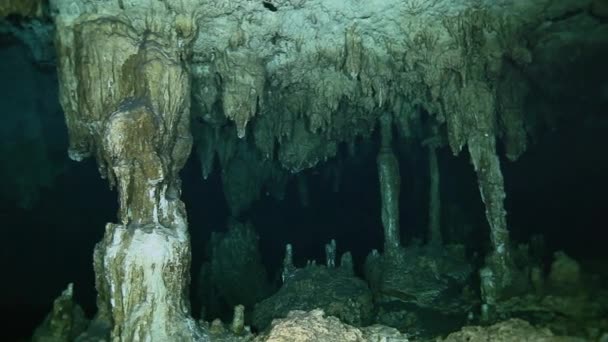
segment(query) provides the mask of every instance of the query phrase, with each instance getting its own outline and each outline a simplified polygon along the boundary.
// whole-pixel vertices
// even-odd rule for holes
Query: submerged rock
[[[545,275],[535,267],[528,275],[536,284],[533,290],[501,301],[498,306],[497,316],[501,319],[513,317],[524,319],[536,325],[550,328],[555,334],[578,336],[593,340],[598,340],[603,332],[608,331],[608,320],[605,314],[608,310],[608,293],[601,285],[599,276],[588,274],[584,272],[579,263],[562,252],[556,252],[548,275]]]
[[[256,305],[253,314],[253,325],[259,329],[263,330],[270,324],[273,318],[284,317],[292,310],[310,310],[321,308],[330,315],[338,317],[345,323],[357,326],[361,326],[371,323],[372,313],[372,295],[364,281],[355,277],[346,268],[329,268],[324,266],[310,265],[305,268],[295,270],[289,278],[277,293]]]
[[[256,342],[306,342],[329,341],[352,342],[371,342],[384,341],[405,342],[409,341],[406,336],[391,328],[379,326],[373,326],[361,329],[345,324],[335,317],[330,316],[326,317],[323,310],[317,309],[309,312],[299,311],[293,311],[288,314],[286,318],[274,320],[271,327],[268,332],[262,334],[255,339]]]
[[[395,327],[402,331],[415,332],[426,335],[439,326],[459,325],[463,323],[467,314],[474,302],[466,288],[472,274],[472,267],[466,260],[461,246],[446,246],[442,247],[429,245],[430,246],[412,246],[401,248],[393,253],[378,254],[374,252],[368,256],[365,266],[366,277],[374,294],[377,307],[376,320],[380,323]]]
[[[450,334],[447,338],[438,341],[451,342],[484,342],[488,341],[497,342],[528,341],[543,342],[584,342],[585,340],[574,337],[556,336],[547,329],[542,329],[536,328],[525,321],[517,319],[512,319],[488,327],[474,326],[465,327],[460,331]]]

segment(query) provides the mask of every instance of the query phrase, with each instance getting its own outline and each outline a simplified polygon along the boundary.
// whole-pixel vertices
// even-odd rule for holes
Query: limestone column
[[[390,113],[384,113],[380,118],[380,123],[381,145],[377,158],[377,164],[381,198],[381,217],[384,230],[384,251],[390,254],[398,249],[400,244],[399,205],[400,183],[400,174],[398,161],[392,149],[392,117]]]
[[[445,94],[447,104],[456,111],[447,117],[448,137],[453,150],[457,152],[462,143],[466,143],[477,179],[479,191],[485,207],[485,214],[490,230],[491,250],[485,261],[485,267],[480,271],[482,300],[489,309],[500,300],[513,283],[514,268],[510,253],[509,241],[506,212],[504,208],[505,191],[504,182],[496,149],[496,97],[493,85],[481,76],[486,74],[485,69],[478,67],[485,64],[470,60],[471,65],[478,69],[471,69],[476,77],[471,77],[461,85],[454,87],[454,91]]]
[[[472,162],[477,176],[481,196],[486,209],[486,217],[490,227],[490,236],[492,251],[486,258],[486,265],[480,272],[482,296],[485,305],[493,306],[508,287],[512,285],[513,266],[510,254],[509,237],[507,226],[506,212],[504,208],[504,201],[505,195],[503,178],[500,168],[500,162],[495,149],[495,136],[483,135],[478,135],[470,138],[468,144]]]
[[[84,3],[80,8],[64,1],[55,1],[60,88],[60,95],[70,135],[70,156],[76,160],[95,155],[101,175],[118,191],[120,208],[118,215],[119,223],[107,223],[104,238],[96,246],[94,255],[99,312],[98,318],[111,322],[111,341],[199,341],[207,339],[191,316],[188,295],[190,260],[191,256],[185,206],[180,200],[181,188],[179,173],[190,153],[192,142],[189,125],[190,93],[190,73],[184,60],[193,31],[188,19],[173,12],[149,14],[117,10],[116,14],[92,15]],[[167,10],[161,3],[157,10]]]

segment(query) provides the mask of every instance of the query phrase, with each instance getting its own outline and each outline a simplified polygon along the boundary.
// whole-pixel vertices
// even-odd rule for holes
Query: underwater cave
[[[606,226],[608,179],[608,1],[541,0],[534,3],[516,1],[420,0],[337,1],[325,0],[222,1],[200,0],[6,0],[0,3],[0,178],[0,218],[3,229],[1,301],[8,319],[0,330],[1,341],[295,341],[608,341],[608,258]]]

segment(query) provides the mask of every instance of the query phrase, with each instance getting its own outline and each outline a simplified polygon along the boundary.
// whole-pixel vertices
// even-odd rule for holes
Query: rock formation
[[[556,100],[563,91],[562,73],[553,72],[547,77],[545,65],[551,65],[583,83],[603,84],[604,80],[578,79],[569,59],[555,61],[550,53],[570,48],[568,38],[560,35],[562,24],[588,29],[589,42],[606,42],[606,0],[565,1],[403,0],[370,1],[288,0],[262,1],[240,0],[51,0],[48,13],[54,19],[60,96],[70,137],[69,154],[74,161],[94,157],[102,177],[117,189],[120,206],[117,223],[107,223],[104,237],[95,250],[95,270],[99,295],[97,319],[111,324],[111,340],[191,341],[207,338],[190,314],[187,290],[189,282],[190,244],[179,176],[194,141],[205,178],[219,162],[226,197],[235,216],[243,213],[264,189],[281,199],[290,176],[340,155],[340,145],[352,145],[357,139],[372,140],[378,126],[382,142],[377,161],[382,200],[386,255],[401,248],[398,206],[400,175],[392,135],[411,136],[414,128],[426,122],[456,155],[466,148],[475,172],[488,226],[491,247],[480,275],[485,313],[501,312],[495,308],[512,289],[518,276],[509,237],[500,151],[514,161],[525,151],[532,123],[525,110],[528,87],[534,86]],[[0,17],[15,15],[30,17],[45,13],[41,1],[4,1],[0,7]],[[435,243],[440,241],[438,184],[431,183],[430,236]],[[432,182],[439,182],[434,145],[429,145],[429,162]],[[427,278],[438,274],[439,264],[422,258],[416,267],[429,266]],[[439,296],[413,296],[416,303],[432,304]],[[362,332],[342,327],[352,340],[362,340]],[[298,276],[296,270],[285,267],[284,280]],[[598,90],[591,96],[605,102],[608,96]],[[543,78],[542,85],[529,84]]]
[[[406,335],[400,333],[395,329],[378,326],[371,326],[360,329],[343,323],[335,317],[330,316],[326,317],[323,310],[313,310],[308,312],[302,311],[293,311],[285,318],[275,320],[268,332],[257,337],[254,341],[259,342],[302,342],[325,341],[366,342],[386,341],[405,342],[409,341]]]
[[[167,7],[162,3],[150,2],[148,7],[120,1],[111,4],[95,1],[75,2],[53,1],[57,31],[58,69],[60,80],[60,95],[70,135],[69,156],[76,161],[94,155],[101,174],[118,191],[120,208],[118,215],[119,223],[108,223],[104,237],[95,249],[95,266],[98,294],[99,318],[109,320],[112,325],[111,339],[116,341],[149,340],[201,340],[204,336],[190,315],[188,292],[189,281],[190,249],[184,205],[180,200],[181,187],[178,173],[189,155],[192,143],[190,129],[190,66],[185,62],[195,30],[193,19],[183,6]]]
[[[287,316],[290,311],[301,310],[307,311],[315,309],[323,309],[327,314],[337,317],[343,322],[355,326],[365,326],[371,324],[372,304],[372,295],[364,281],[354,276],[352,268],[352,258],[348,252],[343,254],[340,265],[336,268],[335,259],[335,243],[326,244],[326,250],[334,250],[328,254],[334,256],[327,259],[327,265],[317,265],[313,261],[302,268],[297,268],[287,261],[283,286],[273,295],[256,304],[253,313],[252,325],[261,331],[269,327],[273,319]],[[286,258],[288,260],[292,257],[288,246]]]

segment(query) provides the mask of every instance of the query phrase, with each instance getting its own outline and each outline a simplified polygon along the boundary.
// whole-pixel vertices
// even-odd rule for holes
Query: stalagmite
[[[293,263],[293,255],[292,246],[291,244],[287,244],[285,248],[285,255],[283,261],[283,267],[281,276],[282,280],[283,283],[287,282],[291,277],[295,271],[295,267]]]
[[[245,308],[243,305],[238,305],[234,307],[234,309],[233,320],[231,325],[231,329],[233,333],[237,335],[241,335],[244,331],[245,327],[245,318],[244,314]]]
[[[336,265],[336,242],[333,238],[329,243],[325,245],[326,262],[326,266],[329,268],[334,268]]]
[[[346,272],[347,274],[354,275],[354,264],[352,255],[350,252],[347,252],[343,253],[340,259],[340,268]]]
[[[108,223],[103,240],[96,246],[95,261],[100,317],[106,316],[112,323],[111,340],[116,341],[200,341],[206,338],[191,316],[188,297],[190,253],[185,207],[180,200],[181,185],[178,173],[183,166],[190,152],[192,141],[189,129],[190,87],[189,69],[182,61],[194,32],[191,19],[161,5],[155,9],[166,12],[163,16],[151,18],[134,8],[127,14],[118,9],[112,14],[107,13],[87,16],[96,9],[91,5],[74,6],[71,2],[58,0],[52,3],[56,11],[57,43],[59,54],[60,95],[70,134],[70,156],[77,161],[92,154],[96,157],[101,174],[118,190],[120,207],[118,215],[120,224]]]
[[[380,119],[381,146],[378,154],[377,161],[382,207],[381,217],[384,230],[384,251],[390,253],[396,251],[400,246],[399,206],[400,177],[398,160],[392,150],[392,118],[390,113],[384,113]]]

